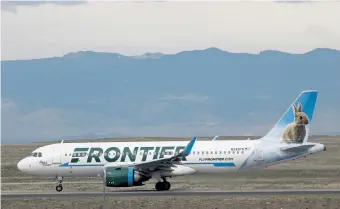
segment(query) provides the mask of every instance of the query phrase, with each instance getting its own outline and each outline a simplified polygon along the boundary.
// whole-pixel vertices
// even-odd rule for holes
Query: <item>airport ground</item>
[[[223,174],[216,176],[205,175],[176,177],[168,180],[172,183],[172,191],[208,191],[215,190],[288,189],[340,189],[340,137],[326,136],[312,136],[309,141],[324,143],[327,148],[326,152],[319,153],[300,159],[288,162],[263,169]],[[275,208],[309,208],[340,208],[340,194],[322,194],[274,195],[254,195],[248,196],[232,195],[176,196],[143,196],[107,197],[107,208],[148,208],[152,209],[171,208]],[[1,193],[8,193],[27,192],[32,193],[55,192],[55,179],[29,176],[18,171],[16,165],[19,160],[28,155],[36,148],[49,143],[28,143],[30,144],[1,145]],[[9,198],[2,196],[2,208],[85,208],[102,208],[103,197],[71,198],[67,197]],[[64,192],[97,192],[102,190],[102,184],[99,178],[71,178],[64,181]],[[123,188],[107,188],[107,192],[149,190],[154,190],[154,181],[148,181],[144,187]],[[246,137],[221,137],[221,140],[244,139]],[[150,141],[157,138],[139,138],[138,140]],[[179,139],[167,138],[163,140],[181,140]],[[200,138],[200,140],[210,140],[211,138]],[[113,141],[111,138],[105,141]],[[190,140],[189,137],[183,140]]]

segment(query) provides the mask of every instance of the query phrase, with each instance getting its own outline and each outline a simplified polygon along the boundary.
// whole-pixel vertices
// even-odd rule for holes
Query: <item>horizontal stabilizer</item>
[[[281,151],[292,152],[305,152],[309,150],[311,148],[315,146],[314,144],[304,144],[306,145],[290,146],[286,146],[281,148]]]

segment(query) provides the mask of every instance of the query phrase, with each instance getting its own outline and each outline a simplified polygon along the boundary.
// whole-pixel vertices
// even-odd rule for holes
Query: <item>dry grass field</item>
[[[233,173],[226,173],[214,177],[201,175],[180,177],[169,179],[172,184],[172,189],[208,190],[229,189],[281,189],[290,188],[340,188],[340,137],[324,136],[312,136],[308,141],[324,143],[327,147],[327,151],[304,158],[262,169]],[[222,197],[217,196],[193,197],[138,197],[110,198],[108,205],[112,208],[206,208],[309,208],[340,208],[340,197],[332,195],[308,196],[303,196],[286,196]],[[1,192],[43,191],[54,192],[55,188],[54,179],[48,178],[39,178],[26,175],[18,171],[16,167],[17,162],[24,157],[29,155],[36,148],[52,142],[46,143],[15,144],[1,146]],[[101,198],[74,199],[56,198],[45,199],[2,199],[2,208],[101,208]],[[64,191],[100,191],[102,186],[99,178],[71,178],[65,180]],[[137,141],[164,140],[190,140],[190,138],[138,138]],[[154,189],[154,182],[152,180],[142,187],[131,188],[123,190]],[[241,139],[246,139],[246,137],[221,137],[220,140]],[[198,140],[211,140],[211,138],[201,138]],[[99,140],[102,141],[117,141],[112,139]],[[118,141],[127,140],[133,140],[131,139],[121,139]],[[108,188],[108,190],[121,190]]]

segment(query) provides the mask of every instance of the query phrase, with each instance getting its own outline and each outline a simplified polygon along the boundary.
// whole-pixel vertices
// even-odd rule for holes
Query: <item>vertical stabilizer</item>
[[[284,114],[274,126],[261,140],[272,141],[277,141],[283,143],[296,143],[300,144],[306,142],[308,138],[310,127],[313,117],[314,110],[317,98],[318,91],[314,90],[310,90],[302,92],[289,107]]]

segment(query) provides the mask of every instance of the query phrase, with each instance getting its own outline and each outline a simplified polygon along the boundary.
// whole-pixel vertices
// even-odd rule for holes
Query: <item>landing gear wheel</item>
[[[157,182],[155,186],[156,190],[159,191],[169,190],[171,188],[171,184],[169,182],[165,181],[163,182]]]
[[[158,191],[163,191],[164,190],[164,186],[163,182],[157,182],[155,186],[155,189]]]
[[[171,184],[167,181],[162,182],[164,185],[164,190],[169,190],[171,188]]]
[[[61,192],[63,189],[62,185],[58,185],[57,187],[56,185],[56,191]]]

